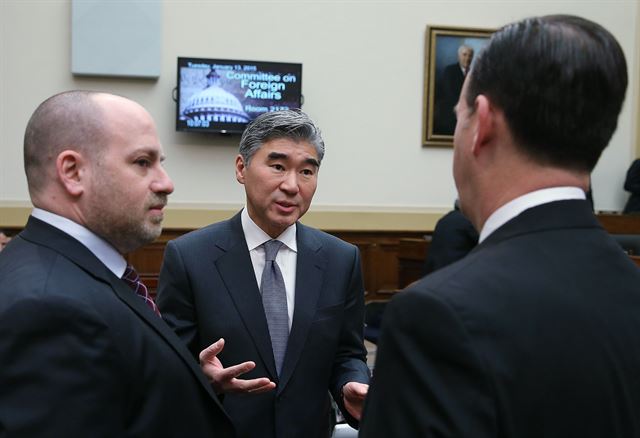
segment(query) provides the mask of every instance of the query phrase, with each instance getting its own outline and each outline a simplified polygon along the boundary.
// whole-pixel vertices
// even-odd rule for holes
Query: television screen
[[[302,64],[288,63],[229,60],[178,57],[177,111],[176,126],[177,131],[193,131],[227,133],[241,133],[248,123],[264,112],[300,108],[302,103],[301,84]]]

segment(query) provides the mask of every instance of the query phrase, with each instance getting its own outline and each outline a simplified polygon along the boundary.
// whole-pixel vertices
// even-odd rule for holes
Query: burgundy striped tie
[[[141,282],[138,274],[135,270],[131,265],[127,265],[125,272],[122,278],[137,295],[142,298],[145,302],[153,311],[156,315],[161,316],[158,308],[153,299],[149,294],[146,286]]]

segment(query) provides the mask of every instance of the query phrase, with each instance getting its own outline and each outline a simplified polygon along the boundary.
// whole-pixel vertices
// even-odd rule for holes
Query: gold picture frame
[[[469,47],[473,53],[472,58],[487,44],[495,29],[431,26],[427,25],[425,47],[424,89],[423,110],[423,133],[422,142],[424,147],[453,147],[453,134],[455,127],[455,116],[453,112],[453,108],[457,102],[465,72],[460,63],[459,56],[459,50],[463,58],[469,54]]]

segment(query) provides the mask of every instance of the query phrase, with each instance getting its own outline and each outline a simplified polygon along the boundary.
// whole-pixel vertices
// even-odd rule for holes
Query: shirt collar
[[[562,187],[555,187],[537,190],[523,195],[514,199],[503,205],[491,214],[485,223],[480,233],[479,242],[480,243],[496,230],[510,220],[526,210],[536,206],[555,201],[563,200],[580,199],[585,200],[586,196],[583,190],[577,187],[564,186]]]
[[[64,232],[77,240],[90,250],[105,266],[119,278],[121,278],[125,271],[127,263],[123,256],[112,246],[104,240],[85,227],[67,218],[61,216],[35,207],[30,215]]]
[[[246,206],[241,213],[241,220],[242,226],[249,251],[257,248],[267,241],[272,240],[273,239],[251,219],[249,215]],[[297,248],[296,233],[297,229],[296,222],[285,229],[276,239],[282,242],[292,251],[297,252]]]

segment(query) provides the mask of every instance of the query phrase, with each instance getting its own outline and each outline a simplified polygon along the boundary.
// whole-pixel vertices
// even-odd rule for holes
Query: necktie
[[[127,265],[125,272],[122,278],[128,285],[138,296],[144,300],[147,305],[151,308],[156,315],[161,316],[158,308],[152,298],[149,294],[147,289],[145,285],[141,282],[138,274],[135,270],[131,265]]]
[[[286,293],[283,277],[279,267],[275,260],[277,254],[283,243],[276,240],[270,240],[263,244],[265,252],[265,265],[261,280],[261,287],[262,299],[272,344],[274,358],[278,375],[280,375],[280,373],[287,346],[289,333],[289,326]]]

